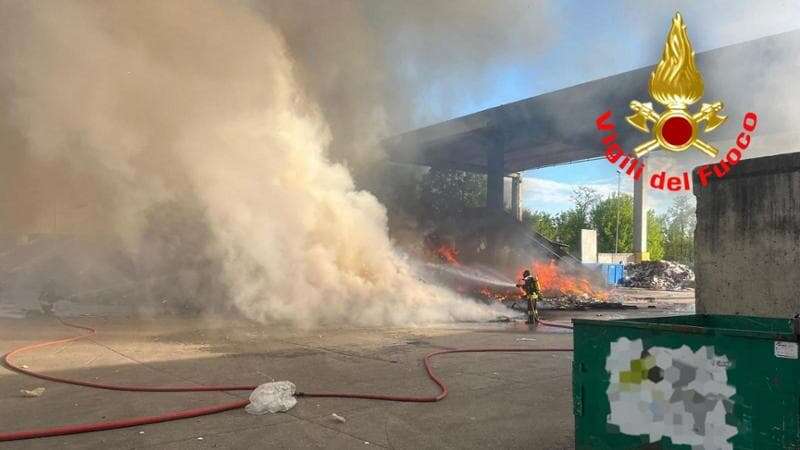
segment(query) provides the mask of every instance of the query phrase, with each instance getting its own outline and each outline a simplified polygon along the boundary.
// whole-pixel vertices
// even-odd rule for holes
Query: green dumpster
[[[604,321],[574,319],[573,407],[575,418],[576,449],[800,449],[800,361],[798,357],[798,319],[778,319],[742,316],[705,315],[678,316]]]

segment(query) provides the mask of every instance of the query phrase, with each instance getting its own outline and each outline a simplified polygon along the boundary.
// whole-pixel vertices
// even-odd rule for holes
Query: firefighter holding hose
[[[528,318],[526,323],[530,324],[534,324],[538,322],[538,314],[536,302],[540,297],[540,289],[538,279],[532,276],[530,270],[525,270],[523,273],[522,283],[515,286],[524,290],[527,301],[527,312]]]

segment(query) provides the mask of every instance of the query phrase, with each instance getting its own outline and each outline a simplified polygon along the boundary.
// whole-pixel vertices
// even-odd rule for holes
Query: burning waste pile
[[[693,288],[695,279],[693,271],[689,267],[685,265],[669,261],[645,261],[645,262],[629,264],[625,266],[626,276],[623,282],[623,286],[649,289],[666,290],[676,290],[680,289]]]
[[[548,262],[541,262],[535,261],[532,265],[532,270],[538,279],[542,293],[542,299],[538,302],[541,309],[582,309],[604,305],[609,298],[609,294],[604,290],[596,288],[594,283],[586,276],[559,264],[552,260]],[[512,309],[525,310],[526,304],[522,298],[509,305]]]
[[[428,269],[436,274],[437,280],[462,295],[480,300],[486,303],[493,303],[508,300],[515,300],[521,298],[522,292],[509,277],[490,268],[481,266],[467,266],[460,261],[456,247],[445,244],[437,244],[429,248],[434,257],[435,262],[428,264]]]
[[[436,241],[433,246],[428,243],[439,271],[443,276],[439,277],[442,282],[461,294],[489,303],[501,302],[512,309],[523,311],[527,308],[523,290],[515,285],[522,277],[522,273],[527,267],[519,268],[513,280],[507,275],[485,267],[465,264],[459,258],[459,252],[454,246]],[[553,260],[547,261],[534,261],[529,268],[538,279],[542,295],[540,305],[550,309],[581,309],[592,304],[599,304],[606,301],[610,295],[605,290],[596,288],[591,279],[577,269],[571,269]]]
[[[539,280],[544,298],[566,301],[605,301],[608,297],[608,293],[604,290],[596,288],[589,278],[580,274],[575,270],[571,271],[551,260],[547,263],[537,262],[533,262],[533,270]]]

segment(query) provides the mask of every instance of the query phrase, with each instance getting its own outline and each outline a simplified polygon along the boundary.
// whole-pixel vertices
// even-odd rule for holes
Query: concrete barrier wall
[[[736,165],[722,180],[712,177],[707,187],[700,186],[697,168],[694,173],[694,193],[697,199],[697,227],[695,233],[696,289],[697,313],[753,315],[775,317],[788,317],[800,312],[800,153],[794,153],[746,160]]]
[[[621,262],[625,264],[637,262],[635,260],[635,255],[632,253],[598,253],[597,258],[597,263],[616,264]]]

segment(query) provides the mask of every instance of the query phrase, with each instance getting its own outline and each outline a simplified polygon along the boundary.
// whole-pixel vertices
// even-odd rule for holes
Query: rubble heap
[[[661,290],[676,290],[694,287],[694,283],[695,277],[693,272],[688,266],[670,261],[646,261],[639,263],[633,263],[625,266],[626,276],[622,283],[625,286]]]

